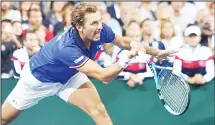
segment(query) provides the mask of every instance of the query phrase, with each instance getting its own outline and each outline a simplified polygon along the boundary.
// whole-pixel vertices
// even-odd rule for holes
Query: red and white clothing
[[[113,60],[112,56],[108,54],[107,53],[103,48],[102,46],[100,49],[96,54],[96,55],[93,60],[97,62],[100,66],[105,67],[107,67],[111,65],[111,63],[112,65],[114,61]]]
[[[26,62],[29,62],[29,58],[28,51],[27,53],[26,47],[24,47],[19,49],[18,49],[14,51],[12,58],[13,68],[14,74],[14,78],[15,78],[19,79],[20,75],[21,72]]]
[[[179,51],[179,52],[176,56],[174,62],[174,70],[181,72],[186,80],[189,78],[187,77],[192,77],[196,74],[202,74],[204,79],[208,82],[212,80],[214,77],[214,58],[211,49],[207,47],[203,46],[202,47],[199,43],[196,48],[191,48],[189,45],[185,44]]]

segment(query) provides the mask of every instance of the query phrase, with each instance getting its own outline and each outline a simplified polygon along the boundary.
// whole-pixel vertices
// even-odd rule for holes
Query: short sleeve
[[[102,28],[100,42],[105,43],[110,43],[114,41],[115,39],[115,34],[110,27],[105,24],[102,24]]]
[[[160,43],[159,48],[161,50],[165,50],[165,47],[163,43],[159,41],[159,45]]]
[[[80,51],[77,49],[70,47],[66,47],[62,49],[58,55],[58,57],[57,57],[59,61],[66,65],[70,68],[78,68],[82,66],[87,62],[89,58],[82,54],[81,51]]]

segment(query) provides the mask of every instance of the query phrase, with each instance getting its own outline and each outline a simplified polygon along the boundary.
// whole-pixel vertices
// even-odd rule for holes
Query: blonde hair
[[[160,19],[160,38],[163,39],[164,39],[164,35],[162,31],[162,29],[163,29],[165,24],[168,23],[170,23],[173,29],[173,33],[172,37],[176,36],[176,31],[175,33],[174,25],[171,20],[162,19],[161,21]]]

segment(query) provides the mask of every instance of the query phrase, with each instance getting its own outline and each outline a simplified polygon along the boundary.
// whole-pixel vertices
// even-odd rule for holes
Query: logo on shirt
[[[103,45],[99,45],[98,47],[97,45],[97,49],[101,49]]]
[[[83,59],[84,59],[84,56],[82,56],[80,57],[73,62],[78,63]]]

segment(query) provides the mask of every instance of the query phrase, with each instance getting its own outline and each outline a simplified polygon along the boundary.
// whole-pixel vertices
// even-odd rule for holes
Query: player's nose
[[[98,25],[97,29],[100,30],[102,29],[102,23],[101,21]]]

